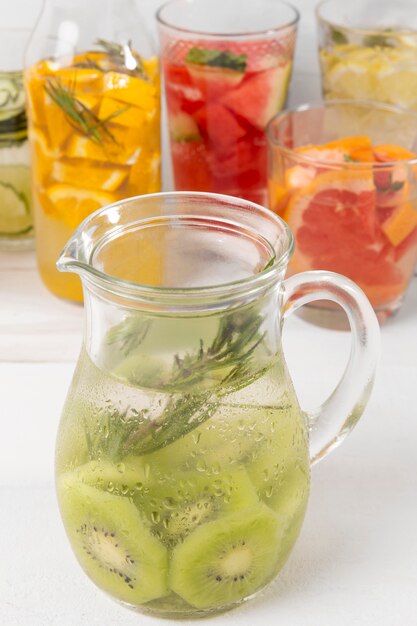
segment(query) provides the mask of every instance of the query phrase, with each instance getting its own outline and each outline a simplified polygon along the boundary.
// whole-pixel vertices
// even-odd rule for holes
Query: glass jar
[[[56,295],[75,300],[82,300],[81,285],[77,277],[59,274],[54,265],[64,244],[81,221],[98,208],[127,197],[159,191],[160,187],[160,92],[158,60],[141,16],[132,0],[71,0],[45,0],[42,12],[31,38],[26,57],[25,83],[28,97],[28,111],[33,167],[34,209],[37,233],[36,242],[38,265],[44,283]]]
[[[5,29],[0,31],[0,247],[8,249],[19,249],[31,247],[33,243],[33,226],[30,181],[30,167],[24,92],[22,66],[23,68],[23,51],[29,37],[29,32],[24,30],[17,30]]]

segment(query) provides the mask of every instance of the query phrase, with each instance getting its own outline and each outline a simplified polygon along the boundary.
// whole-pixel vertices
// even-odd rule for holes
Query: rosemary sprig
[[[217,333],[210,345],[205,349],[203,340],[195,351],[183,356],[175,355],[169,380],[154,381],[153,388],[158,388],[169,393],[167,402],[159,415],[152,419],[147,410],[130,417],[119,412],[104,410],[99,426],[91,433],[86,426],[86,437],[91,459],[100,454],[117,461],[127,454],[145,455],[166,446],[187,434],[214,415],[224,397],[249,384],[265,373],[266,368],[254,368],[252,358],[258,346],[262,343],[264,336],[260,329],[263,319],[253,304],[245,310],[234,311],[224,315],[220,320]],[[116,346],[125,356],[138,347],[149,331],[150,323],[138,317],[129,317],[112,329],[107,338],[107,343]],[[199,384],[214,371],[220,371],[217,385],[202,390]]]
[[[102,39],[97,39],[94,45],[101,47],[113,63],[123,66],[124,70],[130,70],[130,73],[137,76],[146,81],[150,80],[149,79],[144,67],[141,56],[137,52],[132,49],[132,42],[130,40],[124,45]],[[133,60],[134,67],[129,67]]]
[[[106,344],[111,345],[118,344],[118,348],[121,353],[126,356],[131,352],[140,346],[146,337],[151,325],[151,320],[143,320],[142,317],[133,317],[133,316],[124,320],[112,328],[107,334],[106,339]]]
[[[129,106],[125,107],[114,112],[104,119],[100,119],[74,95],[76,80],[68,89],[63,86],[61,80],[57,77],[47,79],[44,89],[55,104],[61,109],[70,125],[76,130],[86,136],[94,142],[102,146],[105,138],[117,144],[117,140],[106,126],[108,122],[127,110]]]

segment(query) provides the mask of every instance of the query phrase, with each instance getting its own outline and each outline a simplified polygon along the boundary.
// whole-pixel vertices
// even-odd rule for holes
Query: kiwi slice
[[[198,608],[221,608],[242,600],[257,591],[272,579],[275,574],[282,534],[282,528],[278,517],[265,505],[259,504],[258,506],[205,524],[199,527],[174,549],[171,560],[169,580],[170,588],[192,606]]]
[[[285,517],[289,524],[292,517],[301,510],[305,510],[309,493],[309,462],[307,456],[303,457],[297,456],[279,460],[272,449],[248,466],[248,474],[260,499],[277,513]]]
[[[171,476],[167,474],[159,483],[148,484],[149,489],[135,492],[134,501],[142,513],[149,521],[155,534],[167,547],[171,548],[181,541],[200,525],[233,512],[256,506],[260,502],[252,484],[244,470],[235,471],[211,476],[196,472],[178,473]]]
[[[150,479],[151,469],[149,465],[143,462],[140,458],[131,456],[119,462],[113,462],[105,459],[95,460],[89,462],[77,468],[74,473],[81,482],[116,495],[133,497],[136,492],[146,491]]]
[[[167,550],[152,534],[133,503],[128,499],[99,490],[78,480],[77,476],[72,473],[59,478],[57,485],[61,511],[66,530],[75,553],[84,570],[96,584],[119,600],[135,605],[144,603],[168,594],[167,583],[168,561]]]

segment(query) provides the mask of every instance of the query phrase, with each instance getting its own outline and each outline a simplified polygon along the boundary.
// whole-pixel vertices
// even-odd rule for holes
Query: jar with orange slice
[[[270,208],[286,220],[295,235],[296,247],[289,271],[295,273],[307,270],[328,270],[346,275],[361,287],[371,302],[381,323],[398,310],[403,300],[417,261],[417,117],[415,113],[389,106],[363,102],[329,101],[321,105],[304,107],[279,114],[269,123],[268,136],[270,149],[269,196]],[[324,325],[341,326],[345,322],[329,304],[323,301],[308,317]]]
[[[92,212],[115,201],[160,190],[160,87],[158,61],[135,4],[132,0],[82,1],[47,0],[41,17],[34,31],[27,53],[25,79],[33,170],[32,176],[38,268],[45,284],[55,295],[74,300],[82,300],[81,283],[72,275],[62,275],[56,269],[55,264],[62,248],[76,227]]]

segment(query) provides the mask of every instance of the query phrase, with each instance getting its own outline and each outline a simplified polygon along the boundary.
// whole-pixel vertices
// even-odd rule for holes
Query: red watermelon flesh
[[[251,125],[263,130],[268,122],[278,111],[282,107],[286,92],[290,68],[288,63],[286,66],[274,67],[267,70],[254,73],[248,73],[246,78],[239,86],[225,94],[221,97],[220,102],[232,111],[246,119]]]
[[[200,130],[210,146],[216,151],[221,153],[227,150],[231,146],[235,145],[246,134],[246,130],[240,125],[233,114],[220,104],[216,103],[208,103],[200,109],[194,114],[194,118],[197,123]]]
[[[204,99],[211,100],[217,99],[226,92],[234,88],[241,83],[244,77],[244,73],[225,68],[200,65],[188,63],[186,65],[193,84],[202,94]]]
[[[219,178],[232,178],[244,188],[249,185],[256,184],[264,186],[266,174],[266,162],[267,154],[265,145],[251,145],[245,138],[232,146],[225,152],[217,152],[213,151],[209,156],[209,162],[210,168],[214,175]]]
[[[211,177],[207,163],[207,152],[203,142],[199,141],[184,141],[180,142],[172,142],[171,151],[175,183],[176,190],[207,191],[213,191]]]

